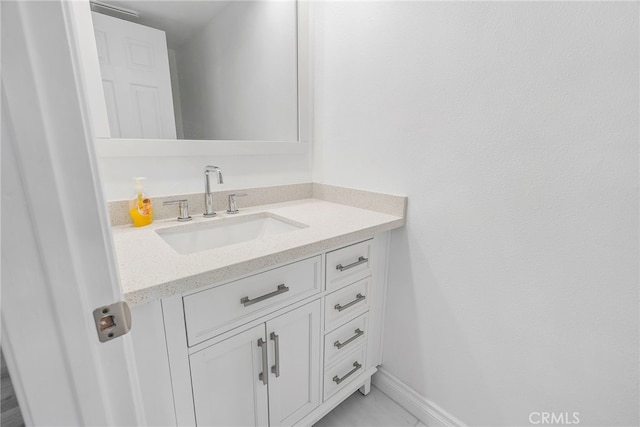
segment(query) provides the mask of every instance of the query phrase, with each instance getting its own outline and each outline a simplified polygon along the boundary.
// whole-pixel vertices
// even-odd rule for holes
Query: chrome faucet
[[[205,187],[204,199],[205,205],[205,211],[203,214],[204,217],[213,217],[217,215],[214,211],[213,200],[213,195],[211,191],[210,178],[209,178],[211,173],[216,173],[217,183],[219,184],[223,184],[223,178],[221,170],[216,166],[212,166],[210,165],[205,167],[204,173]]]

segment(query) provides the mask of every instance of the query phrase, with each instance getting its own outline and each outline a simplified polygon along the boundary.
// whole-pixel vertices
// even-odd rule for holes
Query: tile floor
[[[405,426],[412,427],[427,427],[379,390],[373,386],[368,396],[364,396],[357,391],[313,426],[318,427],[399,427]],[[24,425],[4,362],[2,357],[2,400],[1,423],[2,427],[20,427]]]
[[[357,391],[313,426],[316,427],[399,427],[403,426],[416,427],[426,427],[419,420],[410,414],[378,389],[372,386],[369,395],[364,396]]]
[[[5,427],[24,427],[24,423],[9,374],[3,355],[0,358],[0,426]]]

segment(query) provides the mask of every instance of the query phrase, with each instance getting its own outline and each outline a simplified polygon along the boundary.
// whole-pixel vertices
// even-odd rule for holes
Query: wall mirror
[[[90,2],[96,56],[98,62],[104,108],[99,111],[108,127],[108,135],[97,135],[112,139],[170,141],[180,144],[182,140],[292,142],[304,140],[307,126],[305,116],[306,78],[300,78],[301,67],[306,72],[306,66],[300,62],[307,56],[300,48],[300,5],[294,0],[233,0],[229,1],[167,0],[108,0]]]

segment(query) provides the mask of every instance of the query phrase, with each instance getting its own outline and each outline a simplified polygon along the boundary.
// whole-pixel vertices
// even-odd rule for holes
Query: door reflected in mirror
[[[91,1],[94,30],[111,138],[154,139],[184,139],[274,141],[295,141],[299,139],[298,110],[297,8],[295,0],[169,1],[138,0],[134,1]]]

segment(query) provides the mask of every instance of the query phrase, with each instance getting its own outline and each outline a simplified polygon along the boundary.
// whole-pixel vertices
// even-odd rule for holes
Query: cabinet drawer
[[[327,253],[326,258],[326,287],[327,291],[334,290],[368,276],[371,274],[371,239],[363,242],[349,246]]]
[[[349,383],[360,376],[366,369],[366,345],[353,351],[337,363],[329,368],[325,367],[324,380],[324,400],[325,400]]]
[[[353,349],[366,342],[368,334],[368,318],[367,314],[363,314],[330,333],[325,336],[325,365],[329,365],[338,358],[347,353]]]
[[[325,331],[331,331],[343,323],[365,312],[369,309],[369,302],[370,278],[367,277],[327,296],[325,302]]]
[[[183,298],[188,344],[192,346],[201,342],[224,331],[225,327],[231,327],[241,323],[241,319],[278,308],[284,302],[294,299],[300,299],[320,292],[320,276],[321,256],[312,258],[281,267],[187,296]]]

